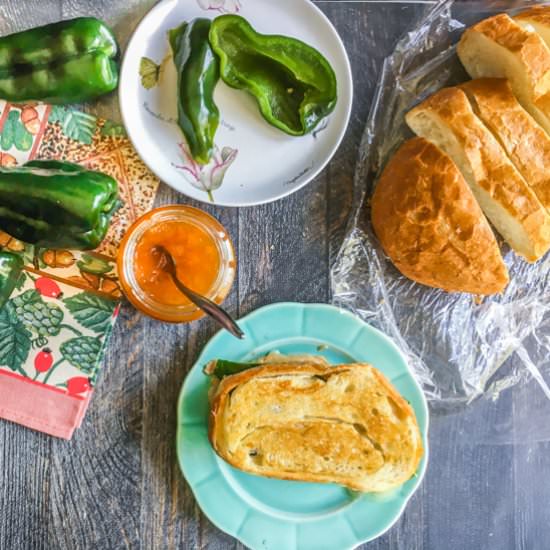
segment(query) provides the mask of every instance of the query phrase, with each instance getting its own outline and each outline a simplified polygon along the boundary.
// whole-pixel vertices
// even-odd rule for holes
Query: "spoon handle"
[[[179,290],[193,303],[213,318],[224,328],[237,338],[241,339],[245,338],[245,334],[227,312],[217,304],[209,299],[196,293],[181,283],[176,276],[172,273],[172,279]]]

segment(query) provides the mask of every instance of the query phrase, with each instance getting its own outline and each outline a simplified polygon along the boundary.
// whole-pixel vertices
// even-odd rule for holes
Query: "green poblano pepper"
[[[255,31],[245,19],[237,15],[222,15],[213,21],[209,36],[211,46],[220,59],[221,71],[221,78],[231,87],[247,91],[257,99],[263,117],[272,125],[291,135],[298,136],[304,135],[315,129],[319,122],[333,111],[337,101],[337,83],[335,73],[326,58],[317,50],[297,39],[278,35],[264,35]]]
[[[15,102],[39,100],[55,104],[61,104],[87,101],[115,89],[118,83],[118,65],[119,49],[113,33],[102,21],[91,17],[83,17],[50,24],[5,36],[0,38],[0,98]]]
[[[0,251],[0,309],[4,306],[15,288],[23,267],[23,259],[18,255],[10,252]]]
[[[203,372],[208,375],[212,375],[221,379],[221,378],[242,372],[262,365],[262,363],[246,363],[224,360],[219,359],[211,361],[203,368]]]
[[[36,160],[15,168],[0,168],[0,229],[17,239],[40,247],[76,249],[84,250],[96,248],[105,237],[112,215],[119,205],[118,198],[118,185],[113,178],[100,172],[91,171],[75,164],[58,161],[44,161]]]
[[[210,19],[198,18],[175,29],[169,31],[169,39],[178,76],[178,123],[185,137],[194,160],[200,164],[206,164],[210,161],[215,147],[214,138],[219,124],[220,116],[219,111],[214,101],[214,91],[219,79],[219,60],[212,50],[208,40],[211,23]]]

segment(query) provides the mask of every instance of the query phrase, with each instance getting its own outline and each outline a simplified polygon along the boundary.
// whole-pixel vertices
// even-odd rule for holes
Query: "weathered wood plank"
[[[272,204],[240,210],[239,251],[240,263],[239,291],[240,313],[244,314],[262,305],[279,301],[327,301],[328,294],[326,206],[326,181],[322,175],[304,189],[291,196]]]
[[[431,463],[435,467],[429,469],[424,488],[427,497],[425,505],[428,522],[426,535],[426,548],[444,544],[450,548],[511,548],[515,526],[513,517],[514,479],[514,448],[508,445],[493,444],[492,428],[506,424],[513,417],[511,394],[505,394],[496,403],[486,400],[479,401],[463,412],[449,416],[433,418],[431,430]],[[402,540],[402,548],[406,547]]]
[[[354,84],[354,101],[351,119],[343,141],[324,174],[328,184],[327,207],[330,247],[330,266],[334,261],[343,240],[353,199],[353,182],[360,143],[384,58],[392,52],[398,39],[424,12],[427,6],[420,4],[405,4],[333,1],[316,3],[334,24],[343,41],[351,61]]]
[[[6,548],[37,549],[45,548],[48,535],[48,489],[51,466],[50,460],[52,441],[48,436],[26,430],[15,424],[2,421],[0,425],[0,511],[0,549]]]
[[[57,21],[62,18],[61,0],[50,0],[43,2],[33,0],[29,2],[21,2],[5,1],[0,3],[0,35],[4,35],[23,30],[36,26],[38,21],[41,25]]]

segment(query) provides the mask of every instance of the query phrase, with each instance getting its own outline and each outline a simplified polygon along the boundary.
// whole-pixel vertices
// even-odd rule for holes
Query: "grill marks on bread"
[[[415,472],[422,453],[421,438],[413,411],[385,378],[370,365],[344,365],[336,367],[288,364],[258,367],[222,380],[213,403],[210,428],[211,441],[218,454],[233,465],[246,471],[266,476],[307,481],[334,482],[362,491],[381,491],[402,483]]]

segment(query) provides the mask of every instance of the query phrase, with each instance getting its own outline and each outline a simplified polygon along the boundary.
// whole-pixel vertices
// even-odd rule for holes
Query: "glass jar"
[[[198,319],[205,314],[181,295],[183,303],[179,304],[162,302],[158,292],[153,293],[142,282],[143,266],[139,262],[143,260],[142,249],[145,242],[155,242],[153,235],[178,229],[180,237],[185,228],[196,236],[201,236],[211,249],[213,242],[218,260],[212,284],[200,293],[219,304],[227,297],[235,277],[236,261],[233,247],[227,231],[216,219],[199,209],[181,205],[173,205],[155,209],[137,220],[128,230],[120,246],[117,259],[118,270],[121,286],[128,300],[140,311],[158,320],[175,323],[184,323]],[[193,260],[189,265],[204,267],[204,262],[212,262],[212,254],[204,258],[200,257],[201,249],[195,246]],[[178,238],[171,239],[168,233],[163,236],[165,241],[169,237],[167,248],[170,252],[170,247],[178,245]],[[177,248],[185,254],[185,243]],[[187,283],[192,290],[199,291],[196,287]],[[174,257],[177,266],[179,258]],[[185,284],[185,279],[180,277]]]

